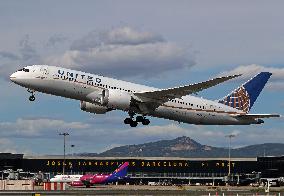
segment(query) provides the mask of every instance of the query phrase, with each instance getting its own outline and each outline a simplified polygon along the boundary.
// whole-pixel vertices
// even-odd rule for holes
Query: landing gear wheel
[[[150,124],[150,120],[148,119],[144,119],[142,122],[143,125],[149,125]]]
[[[35,101],[35,97],[36,96],[32,95],[29,97],[29,101]]]
[[[132,127],[136,127],[138,125],[137,121],[131,121],[130,126]]]
[[[124,123],[126,124],[130,124],[132,122],[130,121],[134,121],[130,118],[125,118]]]

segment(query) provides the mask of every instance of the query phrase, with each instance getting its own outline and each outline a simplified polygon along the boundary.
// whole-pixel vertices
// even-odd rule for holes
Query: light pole
[[[229,167],[228,176],[232,175],[231,174],[231,139],[237,135],[231,134],[224,136],[229,138]]]
[[[59,135],[63,135],[64,137],[64,155],[63,168],[63,176],[65,173],[65,137],[69,135],[69,133],[65,132],[63,133],[59,133]]]

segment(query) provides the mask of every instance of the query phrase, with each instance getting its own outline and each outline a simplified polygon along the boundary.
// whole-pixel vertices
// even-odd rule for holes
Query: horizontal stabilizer
[[[243,115],[237,115],[237,117],[244,118],[249,118],[253,119],[260,118],[267,118],[276,117],[280,117],[280,115],[278,114],[247,114]]]

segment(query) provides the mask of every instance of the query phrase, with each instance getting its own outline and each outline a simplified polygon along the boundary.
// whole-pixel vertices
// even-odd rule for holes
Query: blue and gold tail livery
[[[261,72],[253,78],[235,90],[230,94],[219,101],[219,103],[221,103],[229,106],[243,111],[247,113],[249,112],[257,98],[272,74],[268,72]]]

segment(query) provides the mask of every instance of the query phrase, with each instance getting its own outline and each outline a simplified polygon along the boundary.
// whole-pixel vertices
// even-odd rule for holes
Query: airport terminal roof
[[[138,160],[183,160],[194,161],[198,161],[207,160],[205,161],[212,160],[226,160],[230,159],[228,157],[220,158],[212,158],[208,157],[204,158],[191,158],[171,157],[100,157],[80,156],[74,156],[66,155],[65,158],[68,159],[78,159],[97,160],[123,160],[127,159]],[[24,155],[24,158],[27,159],[64,159],[64,156],[62,155],[41,155],[37,156],[31,155]],[[232,161],[257,161],[257,158],[236,158],[232,157],[231,160]]]

